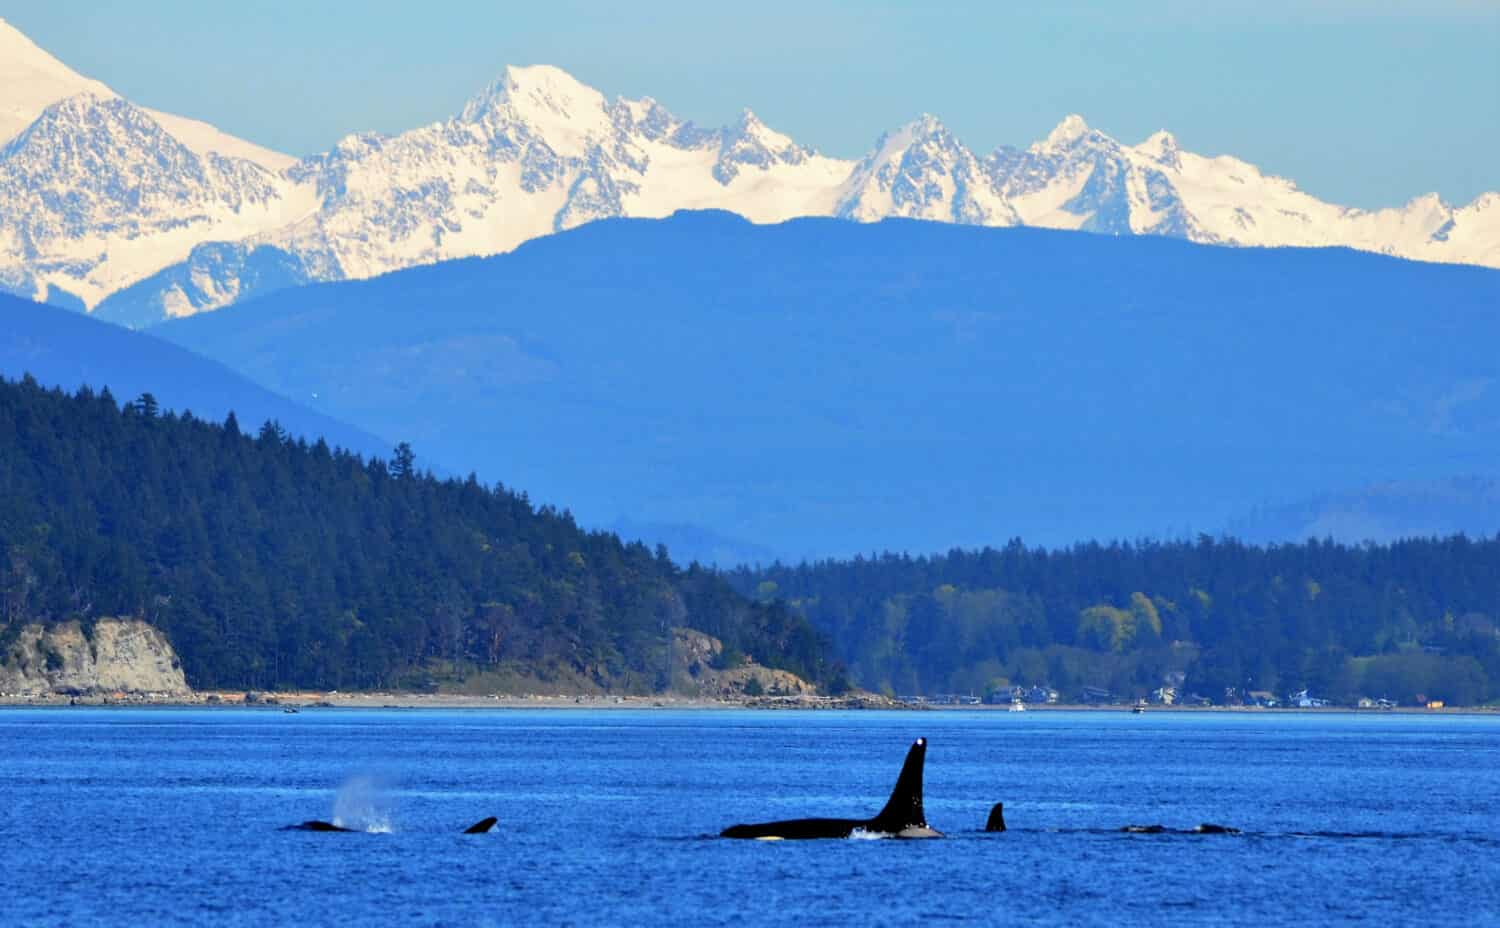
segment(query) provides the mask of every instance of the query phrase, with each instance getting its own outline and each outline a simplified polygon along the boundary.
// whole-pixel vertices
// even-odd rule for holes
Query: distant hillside
[[[199,418],[220,421],[232,410],[247,428],[257,428],[267,420],[275,420],[289,433],[368,455],[385,455],[394,444],[281,397],[224,366],[153,336],[131,331],[69,311],[0,294],[0,375],[16,380],[28,372],[43,385],[75,390],[85,384],[97,390],[108,387],[119,401],[128,401],[150,391],[165,410],[190,411]]]
[[[1440,537],[1457,533],[1478,537],[1500,535],[1500,480],[1474,476],[1447,480],[1391,482],[1352,491],[1326,494],[1296,503],[1260,508],[1230,522],[1226,530],[1231,536],[1255,543],[1327,539],[1349,543],[1370,541],[1385,543],[1405,538]]]
[[[1121,238],[892,220],[866,225],[814,219],[760,227],[723,213],[692,213],[661,220],[609,220],[534,241],[505,256],[437,264],[366,281],[304,287],[151,330],[331,415],[411,442],[451,468],[524,487],[539,500],[566,501],[583,521],[693,525],[793,556],[978,546],[1015,536],[1056,546],[1081,538],[1212,532],[1257,506],[1313,497],[1335,488],[1493,472],[1500,448],[1500,271],[1424,264],[1343,250],[1213,248],[1156,237]]]
[[[698,526],[682,524],[645,523],[622,518],[608,526],[608,530],[627,540],[641,540],[652,546],[659,544],[665,545],[679,564],[697,563],[707,566],[730,568],[742,565],[769,564],[787,558],[768,548],[721,535]]]
[[[121,408],[105,394],[46,390],[30,380],[0,385],[0,655],[27,625],[116,616],[144,619],[167,634],[193,687],[428,687],[483,675],[488,687],[651,692],[669,684],[671,629],[692,628],[721,640],[725,649],[818,682],[834,674],[822,661],[822,643],[806,622],[779,605],[752,605],[705,569],[680,570],[660,551],[579,529],[567,512],[533,507],[523,493],[423,475],[403,445],[387,463],[293,439],[267,424],[255,436],[184,415],[163,415],[144,403]]]

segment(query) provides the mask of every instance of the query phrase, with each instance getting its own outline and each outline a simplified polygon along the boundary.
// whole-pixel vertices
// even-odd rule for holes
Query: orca
[[[1003,832],[1007,830],[1003,812],[1003,802],[996,802],[990,811],[985,828],[985,832]]]
[[[1240,830],[1232,827],[1213,823],[1205,823],[1195,826],[1191,831],[1196,834],[1216,834],[1237,835],[1242,834]]]
[[[309,820],[298,824],[285,826],[280,830],[287,831],[293,831],[353,833],[361,830],[344,827],[330,822],[319,820]],[[462,834],[481,834],[489,832],[497,822],[497,818],[492,816],[481,820],[464,830]]]
[[[308,820],[299,824],[285,826],[280,830],[289,831],[330,832],[352,833],[357,830],[340,826],[330,822],[318,820]]]
[[[918,838],[941,837],[941,833],[929,827],[924,819],[922,782],[926,745],[926,738],[918,738],[910,749],[889,800],[880,813],[871,819],[808,818],[755,824],[738,824],[722,830],[720,836],[726,838],[770,840],[789,840],[847,838],[857,832],[901,838]]]
[[[1127,825],[1118,830],[1125,833],[1142,834],[1190,834],[1237,835],[1242,834],[1240,830],[1232,827],[1213,823],[1202,823],[1190,829],[1168,828],[1160,824],[1143,825],[1137,824]]]

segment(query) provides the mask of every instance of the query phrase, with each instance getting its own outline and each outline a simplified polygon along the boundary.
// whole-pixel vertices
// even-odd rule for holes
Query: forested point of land
[[[1221,704],[1301,691],[1340,704],[1368,698],[1470,705],[1500,700],[1500,539],[1415,539],[1377,547],[1318,542],[1260,547],[1203,536],[1192,542],[1087,543],[1052,551],[1021,544],[928,557],[889,555],[720,573],[672,564],[667,552],[579,528],[567,512],[532,504],[522,492],[423,474],[404,445],[387,462],[288,437],[273,422],[245,435],[232,415],[222,425],[159,409],[149,394],[120,406],[108,392],[45,390],[29,379],[0,385],[0,646],[28,623],[136,615],[166,631],[196,688],[422,688],[466,674],[509,673],[528,680],[642,692],[668,685],[668,628],[685,625],[718,637],[735,653],[839,689],[843,663],[857,684],[898,694],[994,693],[1016,686],[1055,688],[1069,701],[1104,692],[1119,700],[1146,697],[1164,687]]]
[[[867,558],[733,571],[728,577],[741,592],[765,601],[785,601],[827,635],[857,684],[901,695],[949,693],[982,695],[1020,686],[1056,689],[1065,701],[1146,699],[1164,688],[1183,701],[1195,697],[1218,705],[1287,700],[1290,695],[1344,705],[1384,699],[1403,704],[1475,705],[1500,700],[1500,538],[1412,539],[1386,545],[1351,546],[1322,541],[1259,547],[1202,535],[1192,542],[1083,543],[1061,550],[1030,549],[1017,539],[1000,549],[958,550],[930,558],[885,553]]]
[[[422,688],[474,673],[564,685],[649,693],[669,685],[670,628],[691,627],[724,640],[725,650],[827,685],[838,673],[823,658],[827,646],[807,621],[780,603],[751,603],[711,570],[673,565],[667,551],[580,529],[568,512],[532,504],[524,493],[423,473],[404,443],[387,462],[290,437],[272,421],[244,434],[232,412],[223,424],[162,410],[148,393],[121,406],[107,389],[71,393],[41,388],[31,377],[0,383],[0,651],[27,624],[131,616],[143,618],[167,633],[194,688]]]

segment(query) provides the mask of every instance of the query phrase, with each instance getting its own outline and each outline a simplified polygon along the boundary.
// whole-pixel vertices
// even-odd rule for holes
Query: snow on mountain
[[[1140,155],[1090,126],[1077,114],[1066,117],[1046,138],[1023,151],[1001,147],[986,160],[993,182],[1027,225],[1064,229],[1078,229],[1106,234],[1158,234],[1207,241],[1165,174],[1181,159],[1174,138],[1166,133],[1158,133],[1142,145]]]
[[[835,185],[847,174],[847,163],[821,157],[768,128],[747,111],[733,128],[707,132],[680,120],[652,100],[610,100],[555,67],[513,68],[467,103],[456,118],[391,137],[368,135],[347,138],[326,155],[306,160],[290,172],[291,178],[314,185],[323,204],[316,215],[266,240],[292,252],[318,254],[329,276],[364,277],[417,263],[507,251],[531,238],[611,216],[661,217],[683,208],[724,208],[763,222],[831,211]]]
[[[38,118],[47,107],[65,98],[85,94],[108,98],[118,95],[101,82],[78,75],[0,17],[0,144],[12,139]],[[141,108],[179,141],[201,156],[214,151],[220,155],[248,160],[274,171],[288,168],[296,159],[227,134],[207,123],[180,116]]]
[[[872,153],[858,163],[842,187],[837,212],[838,216],[863,221],[875,221],[890,216],[992,226],[1020,224],[1019,215],[993,186],[981,163],[933,116],[925,114],[917,120],[881,137]]]
[[[112,96],[113,92],[101,83],[81,76],[37,46],[29,38],[0,18],[0,144],[16,136],[34,121],[46,107],[66,97],[84,93],[92,93],[98,96]]]
[[[0,280],[23,295],[47,298],[55,287],[91,306],[108,294],[186,256],[194,246],[206,240],[239,239],[285,223],[314,205],[283,178],[255,163],[211,153],[200,155],[181,143],[141,109],[116,96],[102,97],[86,93],[51,104],[27,129],[0,148],[0,220]]]
[[[679,118],[652,99],[611,99],[554,66],[512,67],[468,101],[455,117],[393,136],[362,134],[346,137],[330,151],[294,163],[196,122],[136,108],[99,83],[80,77],[0,20],[0,135],[14,133],[0,153],[0,289],[81,305],[134,326],[211,309],[269,290],[309,281],[367,277],[416,264],[509,251],[528,240],[604,217],[663,217],[681,209],[724,209],[763,224],[803,216],[836,216],[867,222],[893,216],[996,226],[1023,224],[1117,235],[1165,235],[1205,243],[1250,246],[1343,246],[1429,261],[1500,265],[1500,194],[1490,193],[1458,209],[1429,194],[1400,207],[1366,212],[1325,203],[1243,161],[1186,152],[1165,130],[1131,147],[1069,115],[1039,143],[976,156],[930,115],[888,133],[858,162],[826,157],[767,126],[747,109],[732,126],[705,130]]]

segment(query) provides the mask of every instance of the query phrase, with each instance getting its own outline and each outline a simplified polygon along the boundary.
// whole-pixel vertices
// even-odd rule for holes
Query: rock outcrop
[[[765,696],[812,697],[818,692],[814,685],[787,671],[765,667],[747,658],[737,659],[727,666],[721,657],[724,649],[721,640],[696,630],[685,628],[673,628],[673,656],[677,671],[674,675],[674,686],[679,690],[696,691],[696,695],[708,698],[734,699]]]
[[[39,695],[150,694],[177,696],[190,694],[179,659],[163,632],[142,621],[125,619],[99,619],[88,636],[77,621],[45,626],[28,624],[0,657],[0,695]]]

